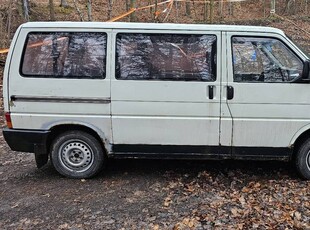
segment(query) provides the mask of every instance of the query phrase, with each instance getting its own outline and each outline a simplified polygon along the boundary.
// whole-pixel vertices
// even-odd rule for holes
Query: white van
[[[37,166],[41,168],[48,160],[48,155],[59,174],[73,178],[88,178],[98,173],[108,158],[158,158],[231,159],[294,160],[302,177],[310,180],[310,92],[309,57],[280,30],[266,27],[210,25],[79,22],[32,22],[21,25],[15,35],[8,55],[4,73],[3,94],[7,127],[3,131],[5,139],[13,151],[35,152]]]

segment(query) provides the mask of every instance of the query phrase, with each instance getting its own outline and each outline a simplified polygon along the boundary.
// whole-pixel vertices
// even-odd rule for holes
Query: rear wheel
[[[89,178],[95,176],[102,168],[106,158],[102,148],[99,142],[96,138],[89,134],[85,132],[81,131],[70,131],[62,134],[57,137],[52,144],[51,155],[52,162],[56,170],[61,174],[67,177],[74,178]]]
[[[310,138],[309,138],[302,144],[298,150],[295,161],[296,165],[296,167],[300,175],[305,179],[306,179],[310,180]]]

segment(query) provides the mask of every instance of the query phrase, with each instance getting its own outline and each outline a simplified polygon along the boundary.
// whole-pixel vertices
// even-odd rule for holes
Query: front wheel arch
[[[296,150],[293,159],[297,170],[300,176],[305,179],[310,180],[310,137],[308,137],[302,142],[301,143]]]
[[[297,153],[300,148],[307,140],[308,139],[310,138],[310,129],[309,129],[307,130],[306,130],[298,136],[293,144],[292,143],[293,149],[293,154],[291,159],[295,161]]]

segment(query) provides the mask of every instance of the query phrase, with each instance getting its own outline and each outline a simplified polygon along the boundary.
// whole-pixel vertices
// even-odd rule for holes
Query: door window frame
[[[301,81],[300,82],[300,77],[299,79],[292,82],[238,82],[234,81],[234,75],[233,54],[233,50],[232,41],[233,37],[247,37],[270,38],[278,40],[281,42],[290,50],[301,60],[304,65],[306,58],[302,52],[289,39],[279,34],[274,33],[272,34],[268,33],[248,32],[226,32],[224,36],[226,41],[227,50],[227,54],[226,58],[227,62],[227,67],[228,83],[231,82],[238,84],[251,84],[255,83],[264,84],[272,84],[285,83],[283,84],[292,83],[306,83]]]

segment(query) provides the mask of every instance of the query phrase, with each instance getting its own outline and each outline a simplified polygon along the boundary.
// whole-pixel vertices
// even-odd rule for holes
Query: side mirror
[[[310,81],[310,60],[306,60],[304,63],[302,75],[302,80],[306,81]]]

